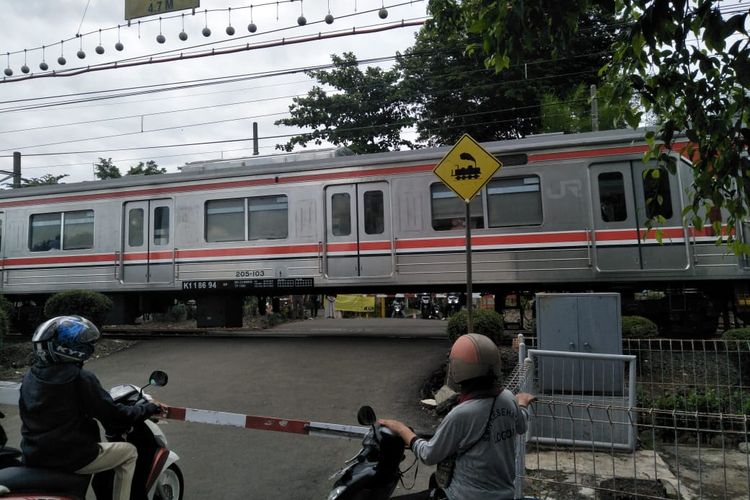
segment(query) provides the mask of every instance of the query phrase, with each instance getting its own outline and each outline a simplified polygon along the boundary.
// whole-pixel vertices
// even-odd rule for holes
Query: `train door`
[[[121,262],[123,281],[127,283],[174,283],[174,258],[173,203],[171,199],[149,200],[124,203],[124,232],[122,258]]]
[[[680,199],[676,179],[664,169],[656,169],[653,164],[643,164],[640,160],[591,165],[590,172],[594,228],[593,243],[596,267],[600,271],[676,270],[687,268],[687,242],[682,225]],[[646,221],[657,217],[661,220],[646,234]],[[656,229],[662,229],[662,244],[656,241]]]
[[[390,276],[393,270],[392,255],[392,238],[389,187],[386,182],[372,182],[355,184],[328,186],[325,191],[326,201],[326,240],[325,249],[326,273],[328,277],[336,278],[353,277],[381,277]]]
[[[596,269],[600,271],[633,271],[641,269],[641,258],[637,232],[637,220],[635,214],[635,202],[633,194],[633,186],[630,162],[617,162],[613,163],[591,165],[590,172],[593,214],[593,245]]]
[[[631,162],[634,185],[637,224],[640,231],[639,243],[643,270],[673,270],[686,269],[688,265],[688,242],[681,217],[682,211],[680,194],[676,177],[671,175],[662,167],[657,168],[654,163],[646,164],[640,161]],[[646,233],[646,222],[650,219],[655,220],[653,228]],[[656,238],[657,230],[661,230],[661,244]]]

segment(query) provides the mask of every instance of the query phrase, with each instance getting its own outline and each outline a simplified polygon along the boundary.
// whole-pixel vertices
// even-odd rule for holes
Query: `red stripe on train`
[[[348,179],[356,178],[430,171],[435,167],[431,164],[400,167],[387,167],[367,170],[301,175],[289,175],[285,177],[270,177],[258,179],[197,184],[193,185],[169,186],[128,190],[122,190],[114,192],[73,195],[36,199],[26,199],[14,201],[0,202],[0,208],[74,202],[129,198],[143,196],[164,195],[185,192],[208,191],[239,188],[287,183]]]

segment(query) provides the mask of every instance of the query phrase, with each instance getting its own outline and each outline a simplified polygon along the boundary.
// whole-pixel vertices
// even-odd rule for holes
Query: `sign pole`
[[[470,201],[466,201],[465,225],[466,231],[466,270],[467,292],[467,333],[473,333],[473,319],[472,315],[473,305],[472,278],[472,260],[471,237],[471,224]]]
[[[473,323],[472,260],[471,231],[471,201],[492,178],[502,166],[501,162],[467,134],[464,134],[459,140],[435,167],[432,172],[441,179],[445,185],[455,193],[458,199],[465,202],[466,257],[467,309],[467,332],[472,333],[474,327]]]

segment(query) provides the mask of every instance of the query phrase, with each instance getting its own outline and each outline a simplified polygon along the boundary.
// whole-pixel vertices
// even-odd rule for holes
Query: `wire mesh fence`
[[[519,351],[519,366],[508,381],[508,388],[535,393],[538,399],[531,409],[531,424],[526,443],[520,443],[518,474],[517,491],[528,497],[564,499],[573,498],[628,499],[634,498],[727,499],[750,499],[750,406],[750,386],[746,378],[750,372],[750,342],[648,339],[623,341],[624,357],[609,355],[608,365],[585,367],[586,356],[538,354],[545,351],[527,351],[522,339]],[[623,436],[633,437],[632,447],[622,446]]]

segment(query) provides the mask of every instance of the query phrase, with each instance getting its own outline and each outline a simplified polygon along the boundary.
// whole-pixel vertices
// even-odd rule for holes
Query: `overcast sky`
[[[0,17],[0,72],[9,66],[14,75],[0,84],[0,170],[12,170],[12,151],[21,151],[23,177],[70,174],[63,182],[93,180],[93,166],[98,157],[111,158],[123,173],[132,165],[151,159],[171,171],[190,161],[252,155],[251,141],[152,149],[122,149],[231,140],[252,136],[252,121],[258,121],[261,137],[295,133],[294,129],[273,126],[274,121],[287,115],[292,96],[307,93],[313,81],[303,73],[251,79],[232,83],[34,109],[14,109],[50,103],[37,98],[73,94],[64,100],[78,100],[100,94],[77,95],[84,93],[295,69],[330,63],[330,54],[353,51],[360,60],[390,56],[411,46],[418,27],[411,27],[195,59],[84,73],[76,76],[9,81],[23,75],[24,53],[31,74],[41,74],[42,47],[49,70],[68,70],[157,54],[178,49],[186,54],[279,40],[320,33],[381,26],[404,20],[424,19],[427,1],[419,0],[297,0],[263,1],[252,2],[252,20],[259,30],[250,37],[251,1],[202,0],[195,17],[187,10],[183,20],[188,41],[179,41],[183,18],[163,19],[160,32],[167,38],[163,45],[156,42],[160,24],[148,17],[127,27],[124,17],[124,0],[4,0]],[[260,154],[273,154],[275,144],[285,142],[285,138],[262,140]],[[226,35],[230,7],[234,36]],[[385,4],[389,17],[380,20],[377,12]],[[329,10],[336,20],[330,25],[322,22]],[[297,23],[301,9],[308,23],[302,28]],[[96,54],[100,29],[104,55]],[[114,50],[118,39],[117,24],[124,51]],[[68,63],[61,67],[56,60],[62,55]],[[87,56],[82,60],[76,56],[81,47]],[[207,25],[211,31],[211,37],[201,35]],[[93,33],[74,40],[79,33]],[[53,153],[47,156],[31,156],[40,153]],[[59,41],[74,38],[61,46]]]

